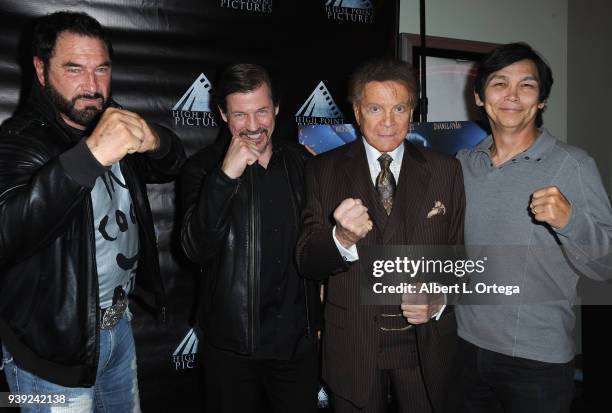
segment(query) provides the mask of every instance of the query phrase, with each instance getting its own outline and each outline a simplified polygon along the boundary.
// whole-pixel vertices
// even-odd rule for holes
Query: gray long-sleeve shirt
[[[581,274],[596,279],[611,278],[610,254],[612,250],[612,211],[594,160],[582,150],[563,143],[543,129],[531,147],[498,167],[492,164],[490,149],[493,142],[491,135],[473,149],[460,151],[456,156],[462,163],[466,194],[465,241],[467,246],[495,247],[490,251],[506,251],[494,258],[495,277],[520,286],[522,291],[557,290],[553,295],[563,298],[539,304],[529,303],[506,305],[458,305],[457,310],[459,336],[482,348],[508,355],[554,363],[568,362],[574,357],[573,334],[575,319],[572,307],[576,299],[576,285]],[[557,186],[572,205],[569,224],[557,231],[545,224],[536,222],[529,211],[530,196],[534,191],[548,186]]]

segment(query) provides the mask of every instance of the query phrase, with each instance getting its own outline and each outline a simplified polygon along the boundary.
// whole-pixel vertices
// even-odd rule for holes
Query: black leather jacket
[[[95,181],[106,169],[97,162],[83,141],[72,134],[37,85],[23,110],[3,124],[0,136],[0,336],[19,366],[46,380],[69,387],[93,386],[96,376],[99,346],[99,301],[92,205],[90,193]],[[162,310],[164,293],[159,267],[153,222],[144,181],[158,182],[167,181],[177,174],[185,158],[180,140],[169,130],[153,125],[161,139],[161,148],[152,155],[129,154],[119,164],[129,188],[139,228],[140,254],[136,278],[137,290],[145,293],[145,300],[153,298],[158,309]]]
[[[184,219],[181,232],[181,243],[188,258],[202,266],[203,295],[200,306],[199,322],[204,332],[206,342],[215,347],[245,355],[253,354],[258,343],[261,320],[259,320],[260,252],[260,223],[258,182],[250,166],[239,179],[231,179],[221,171],[221,166],[228,144],[228,140],[221,140],[195,154],[185,166],[181,181],[181,198],[184,211]],[[274,156],[280,156],[286,176],[292,190],[292,206],[286,211],[295,215],[294,222],[299,223],[304,193],[303,168],[308,155],[301,146],[281,141],[273,141]],[[313,338],[320,324],[320,301],[317,283],[300,277],[296,282],[304,297],[305,308],[295,308],[293,316],[298,317],[297,312],[305,312],[308,334]],[[295,331],[295,343],[304,332]]]

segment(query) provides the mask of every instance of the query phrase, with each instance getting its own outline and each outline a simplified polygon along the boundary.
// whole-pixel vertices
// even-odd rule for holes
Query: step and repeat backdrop
[[[352,121],[352,112],[346,98],[347,78],[358,63],[374,56],[396,55],[398,30],[399,0],[146,0],[100,0],[86,1],[54,0],[3,0],[0,4],[0,123],[10,117],[27,96],[33,79],[29,46],[33,18],[59,10],[83,11],[95,17],[107,28],[114,46],[112,95],[123,106],[174,130],[184,143],[188,155],[209,144],[220,134],[227,132],[209,98],[216,74],[229,64],[243,62],[259,63],[269,69],[280,96],[280,111],[275,134],[297,141],[300,126],[341,125]],[[137,301],[132,303],[138,357],[141,402],[144,411],[189,411],[197,409],[200,396],[197,385],[198,341],[192,329],[198,297],[198,269],[190,265],[182,255],[176,241],[176,225],[180,217],[176,216],[174,184],[149,186],[149,193],[160,250],[160,262],[168,296],[166,323],[157,322]],[[6,388],[0,377],[0,392]]]

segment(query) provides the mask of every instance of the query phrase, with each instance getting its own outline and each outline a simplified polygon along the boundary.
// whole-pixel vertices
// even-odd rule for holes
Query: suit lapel
[[[362,140],[358,138],[358,140],[350,144],[346,154],[346,160],[344,163],[344,171],[354,193],[356,198],[361,199],[367,207],[370,217],[380,232],[384,230],[385,224],[388,218],[384,209],[377,196],[370,174],[367,158]]]
[[[400,176],[394,199],[393,207],[384,229],[383,234],[383,244],[386,245],[390,243],[396,231],[400,230],[404,232],[403,240],[406,242],[411,238],[414,227],[418,219],[425,219],[420,213],[431,178],[431,174],[423,166],[424,159],[417,153],[417,149],[410,144],[405,143],[405,149],[400,172]]]

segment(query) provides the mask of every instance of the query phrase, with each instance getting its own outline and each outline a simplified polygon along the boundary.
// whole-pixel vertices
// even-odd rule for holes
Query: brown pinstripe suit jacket
[[[316,279],[329,279],[326,298],[323,346],[323,377],[333,392],[361,407],[368,401],[376,367],[380,335],[380,329],[373,319],[379,313],[399,313],[398,307],[361,305],[359,295],[360,262],[345,264],[332,239],[333,211],[346,198],[360,198],[367,207],[375,228],[356,246],[369,245],[451,245],[463,243],[463,220],[465,201],[462,173],[459,162],[453,158],[406,142],[405,149],[392,212],[388,218],[378,198],[370,176],[363,141],[359,139],[354,142],[313,158],[306,168],[306,205],[302,216],[303,226],[297,249],[298,265],[303,276]],[[455,351],[456,327],[454,312],[449,308],[439,320],[416,326],[418,357],[422,367],[426,387],[436,413],[443,411],[448,390],[450,370]],[[446,214],[427,219],[427,215],[436,201],[440,201],[446,206]]]

